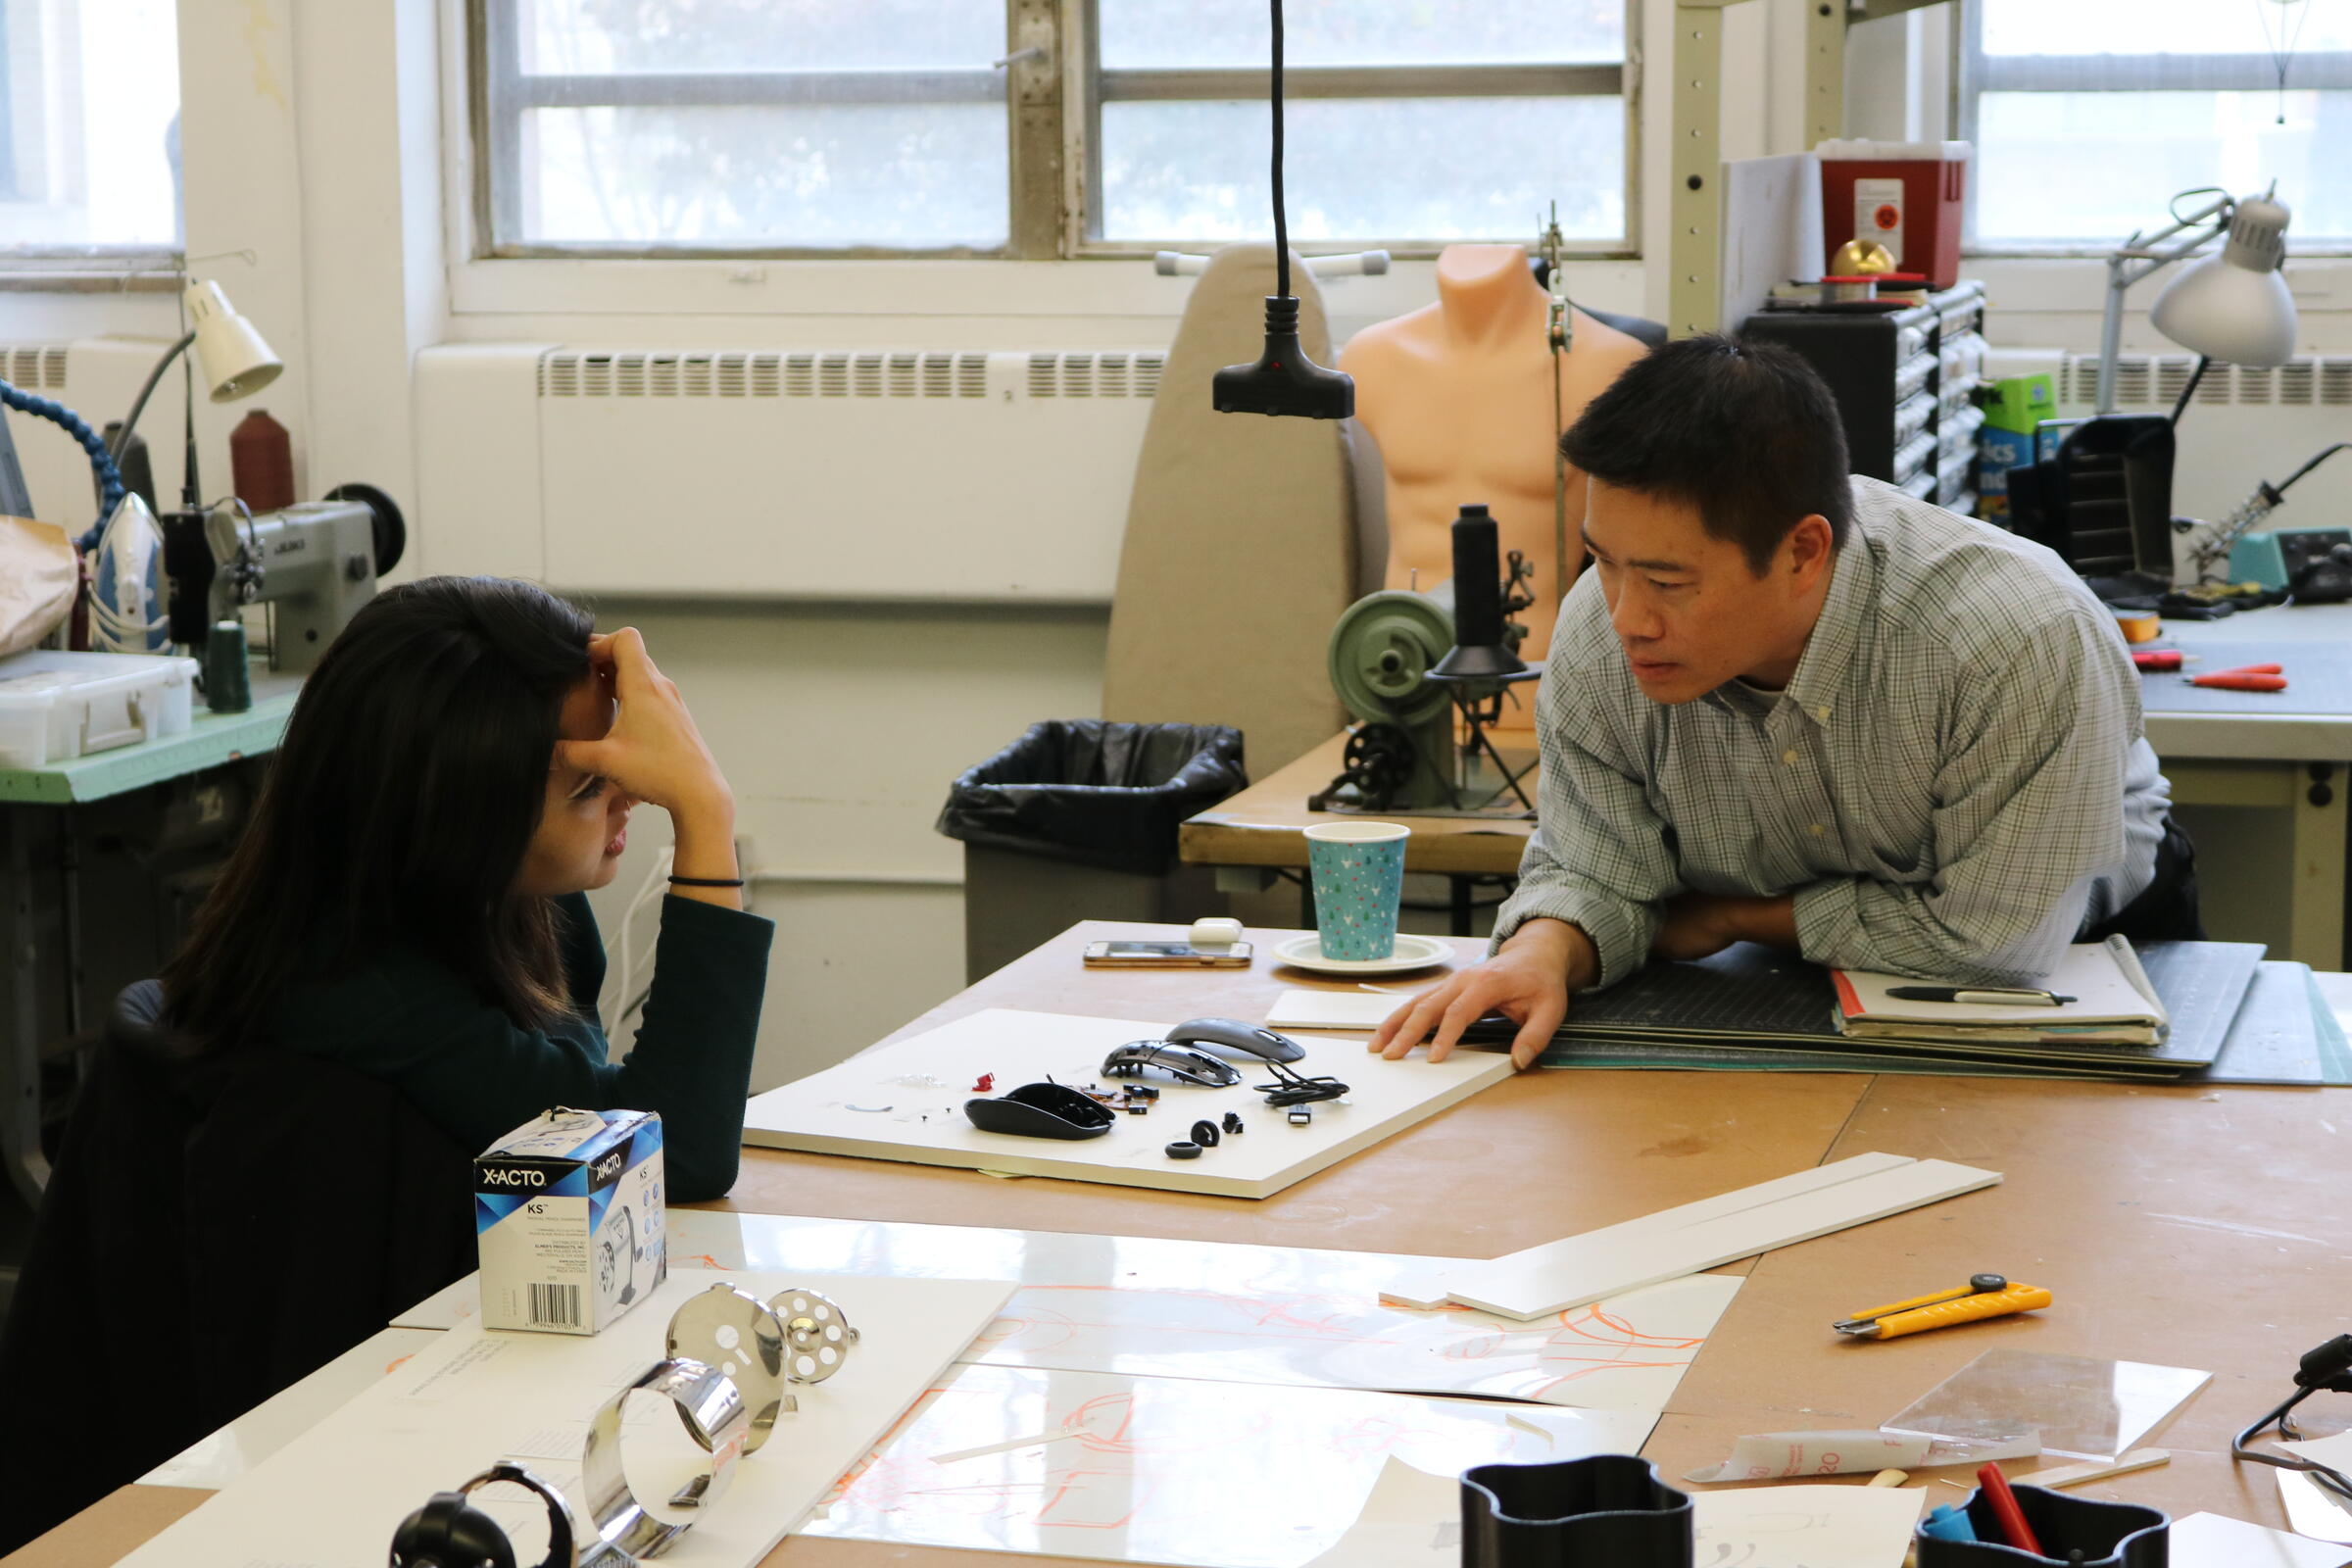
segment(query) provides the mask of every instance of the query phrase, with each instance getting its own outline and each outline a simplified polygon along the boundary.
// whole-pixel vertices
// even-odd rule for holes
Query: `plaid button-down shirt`
[[[1680,707],[1652,703],[1635,683],[1592,571],[1576,583],[1564,605],[1537,710],[1543,768],[1537,828],[1522,858],[1519,887],[1497,915],[1497,942],[1536,915],[1574,922],[1594,942],[1605,986],[1642,965],[1673,894],[1791,895],[1804,956],[1823,963],[1975,984],[2020,983],[2048,973],[2064,945],[2128,903],[2151,882],[2170,791],[2142,732],[2139,681],[2110,612],[2050,551],[1856,477],[1854,527],[1837,556],[1823,610],[1787,690],[1771,694],[1735,682]]]

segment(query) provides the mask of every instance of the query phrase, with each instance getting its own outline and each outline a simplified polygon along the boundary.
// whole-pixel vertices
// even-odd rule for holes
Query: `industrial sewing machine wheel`
[[[1393,798],[1409,781],[1417,756],[1410,736],[1395,725],[1369,721],[1358,726],[1348,738],[1340,783],[1353,788],[1367,810],[1387,810]]]
[[[792,1287],[769,1298],[769,1304],[784,1324],[786,1352],[785,1373],[790,1382],[813,1384],[824,1381],[840,1370],[859,1337],[838,1305],[820,1293]]]

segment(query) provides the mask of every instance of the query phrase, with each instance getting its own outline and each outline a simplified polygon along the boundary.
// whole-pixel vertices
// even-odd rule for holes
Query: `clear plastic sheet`
[[[2045,1453],[2092,1459],[2116,1458],[2163,1423],[2212,1377],[2208,1371],[2001,1348],[1987,1351],[1883,1425],[1885,1431],[1988,1443],[2028,1434],[2038,1434]]]

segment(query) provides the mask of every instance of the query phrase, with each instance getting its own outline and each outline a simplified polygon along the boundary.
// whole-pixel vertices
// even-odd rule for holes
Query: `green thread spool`
[[[241,621],[226,620],[215,623],[207,636],[202,663],[209,710],[217,713],[243,712],[252,707],[246,632]]]

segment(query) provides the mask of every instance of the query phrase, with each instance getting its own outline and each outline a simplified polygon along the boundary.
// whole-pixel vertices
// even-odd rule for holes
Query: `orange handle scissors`
[[[1850,1337],[1886,1339],[2046,1307],[2054,1300],[2048,1289],[2010,1281],[1996,1274],[1974,1275],[1967,1286],[1863,1310],[1834,1324],[1836,1331]]]

